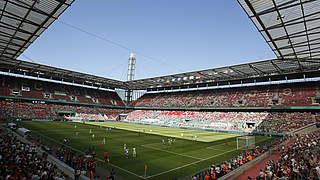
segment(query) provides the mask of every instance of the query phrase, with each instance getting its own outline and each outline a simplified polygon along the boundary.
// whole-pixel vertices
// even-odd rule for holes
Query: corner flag
[[[145,164],[145,176],[146,178],[147,168],[147,164]]]

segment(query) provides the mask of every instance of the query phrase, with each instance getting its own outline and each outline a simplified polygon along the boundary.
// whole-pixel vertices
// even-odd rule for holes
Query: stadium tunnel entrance
[[[58,118],[61,117],[59,118],[68,117],[75,117],[76,116],[76,112],[70,111],[61,111],[55,110],[55,112]]]

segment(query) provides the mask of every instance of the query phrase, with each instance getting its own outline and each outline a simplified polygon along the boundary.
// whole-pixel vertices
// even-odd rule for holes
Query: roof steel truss
[[[0,3],[0,57],[3,57],[16,59],[31,43],[35,41],[44,30],[55,20],[72,4],[74,0],[2,0]]]
[[[279,59],[288,58],[320,58],[320,0],[238,0],[241,5],[271,48]]]

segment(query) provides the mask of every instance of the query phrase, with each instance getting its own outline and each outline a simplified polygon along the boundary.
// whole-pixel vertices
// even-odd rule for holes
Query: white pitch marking
[[[224,151],[224,150],[213,148],[213,146],[208,147],[206,148],[209,149],[220,151]]]
[[[195,157],[183,154],[177,153],[174,152],[161,149],[148,146],[148,144],[146,145],[141,145],[141,146],[152,149],[165,152],[177,155],[191,158],[195,159],[202,160],[202,158]],[[155,144],[154,142],[153,144]]]
[[[215,155],[204,159],[202,159],[198,161],[196,161],[192,163],[186,164],[182,166],[168,170],[154,175],[146,177],[146,179],[147,179],[158,176],[162,174],[169,173],[167,172],[175,171],[175,170],[183,168],[191,165],[196,164],[200,162],[208,160],[215,157],[220,156],[227,153],[232,152],[238,149],[234,149],[232,150],[226,151],[226,152]]]
[[[151,176],[146,177],[146,179],[152,178],[153,177],[158,176],[162,174],[169,173],[167,172],[175,171],[175,170],[183,168],[191,165],[196,164],[200,162],[205,161],[218,156],[231,152],[238,150],[236,148],[231,150],[230,150],[223,153],[218,154],[204,159],[197,161],[196,161],[192,163],[187,164],[176,168],[165,171]],[[262,142],[266,140],[259,140],[261,141],[257,141],[256,143]],[[216,144],[215,146],[217,146]]]
[[[113,166],[122,170],[128,173],[136,176],[143,179],[146,179],[146,177],[136,174],[128,170],[122,168],[118,166],[111,163],[107,163],[110,164],[112,166]],[[78,152],[83,153],[83,152],[70,146],[64,144],[63,145]],[[62,144],[62,143],[59,142],[54,139],[47,136],[44,136],[47,138],[52,140],[53,141],[54,141],[59,144]],[[98,158],[97,159],[103,162],[106,162]],[[42,134],[41,136],[43,136]]]

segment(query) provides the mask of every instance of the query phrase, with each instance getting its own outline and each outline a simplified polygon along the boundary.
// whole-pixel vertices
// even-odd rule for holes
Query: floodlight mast
[[[127,81],[131,81],[134,80],[135,66],[136,59],[133,53],[130,53],[130,56],[128,60],[128,70],[127,77]]]
[[[134,80],[135,67],[136,59],[133,53],[130,53],[130,56],[128,60],[128,68],[127,77],[127,81],[131,81]],[[129,104],[132,102],[132,90],[128,89],[127,91],[126,89],[126,103]]]

